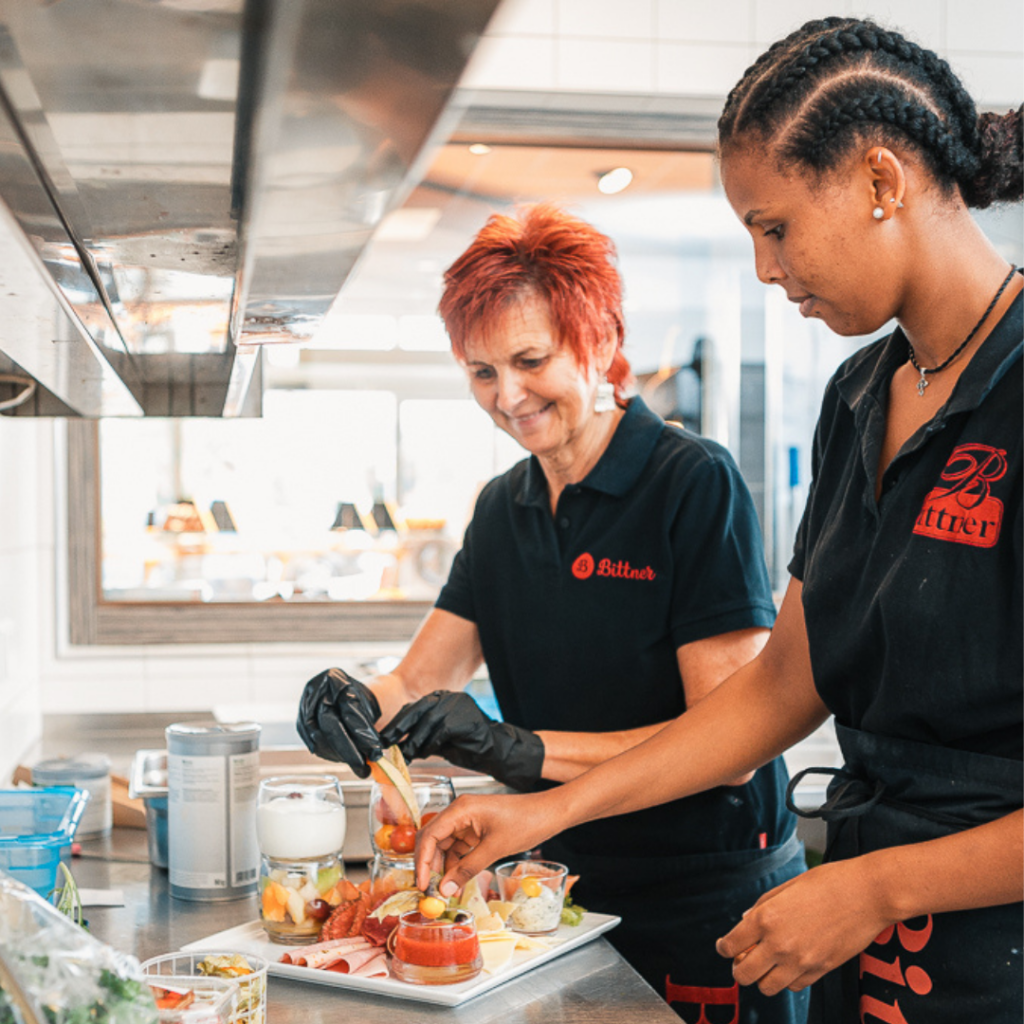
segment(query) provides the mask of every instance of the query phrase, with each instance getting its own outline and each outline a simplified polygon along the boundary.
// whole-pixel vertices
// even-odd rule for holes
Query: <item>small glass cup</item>
[[[256,813],[257,837],[261,855],[259,881],[261,919],[268,935],[274,942],[300,944],[315,938],[331,911],[341,900],[337,885],[344,877],[344,866],[341,854],[346,830],[346,816],[340,784],[335,777],[320,775],[271,777],[260,783]]]
[[[418,911],[409,911],[400,915],[396,927],[389,938],[388,949],[392,955],[391,970],[394,977],[407,983],[429,985],[452,984],[469,980],[480,973],[483,963],[474,916],[467,911],[458,911],[454,920],[427,918]]]
[[[374,781],[371,785],[369,804],[369,830],[374,852],[390,862],[406,862],[411,866],[414,857],[417,828],[410,810],[396,787]],[[447,776],[418,773],[412,773],[410,777],[414,796],[420,816],[420,825],[425,824],[454,800],[455,794],[451,779]]]
[[[266,1001],[268,961],[260,956],[222,951],[167,954],[146,960],[140,967],[151,983],[170,989],[189,988],[196,993],[196,999],[190,1006],[180,1010],[169,1009],[160,1013],[161,1024],[176,1022],[197,1024],[266,1024]],[[187,1015],[193,1006],[196,1017]]]
[[[506,862],[497,866],[494,877],[502,900],[514,904],[505,923],[510,930],[530,935],[546,935],[555,932],[560,925],[568,870],[566,866],[556,862],[522,860]]]
[[[412,858],[400,860],[389,859],[377,852],[369,866],[371,899],[374,903],[399,891],[416,889],[415,868]]]

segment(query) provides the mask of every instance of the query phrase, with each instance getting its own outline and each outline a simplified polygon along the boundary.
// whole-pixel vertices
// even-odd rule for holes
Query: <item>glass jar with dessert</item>
[[[268,935],[274,942],[300,944],[316,937],[324,921],[343,898],[340,882],[344,879],[344,866],[341,854],[346,832],[346,815],[340,783],[333,776],[279,776],[263,780],[260,785],[256,813],[257,838],[261,856],[259,884],[261,920]]]

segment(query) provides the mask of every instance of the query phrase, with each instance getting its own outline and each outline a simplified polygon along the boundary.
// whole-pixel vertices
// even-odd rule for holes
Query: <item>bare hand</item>
[[[733,959],[733,977],[742,985],[756,984],[765,995],[774,995],[785,989],[800,991],[866,948],[887,927],[895,922],[884,914],[863,858],[825,864],[786,882],[763,895],[745,915],[742,921],[716,944],[719,954]]]
[[[531,849],[560,830],[556,790],[542,793],[518,795],[461,796],[418,832],[416,856],[417,885],[422,891],[429,882],[431,870],[445,873],[439,887],[442,896],[452,895],[472,878],[498,860]]]

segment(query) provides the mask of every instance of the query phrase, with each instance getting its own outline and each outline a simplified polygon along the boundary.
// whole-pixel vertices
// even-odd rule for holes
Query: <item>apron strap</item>
[[[795,814],[806,819],[823,819],[827,821],[837,821],[866,814],[882,799],[886,790],[886,784],[880,780],[875,780],[873,785],[867,780],[847,770],[827,767],[811,767],[798,772],[790,781],[787,787],[785,799],[787,808]],[[811,775],[833,777],[826,800],[819,808],[804,810],[796,805],[794,798],[795,789],[801,781]]]

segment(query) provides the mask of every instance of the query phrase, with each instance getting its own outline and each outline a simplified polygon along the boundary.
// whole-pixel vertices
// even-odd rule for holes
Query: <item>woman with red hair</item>
[[[437,754],[527,792],[567,781],[652,736],[702,699],[763,647],[775,615],[753,503],[731,456],[719,445],[664,422],[627,391],[631,376],[623,345],[622,287],[612,242],[590,225],[552,206],[538,205],[512,216],[494,215],[447,273],[440,311],[477,403],[531,455],[483,489],[447,583],[398,668],[366,685],[333,668],[306,684],[298,725],[310,750],[365,772],[364,761],[397,741],[408,759]],[[590,910],[621,915],[623,922],[608,936],[639,972],[687,1019],[708,1019],[703,1008],[716,1005],[735,1024],[798,1024],[806,1013],[805,995],[790,992],[770,1000],[756,989],[740,991],[714,944],[763,893],[802,872],[804,864],[793,815],[784,807],[785,766],[777,759],[741,778],[660,807],[578,826],[546,841],[542,853],[582,876],[573,894]],[[504,720],[493,722],[462,689],[485,661]]]

